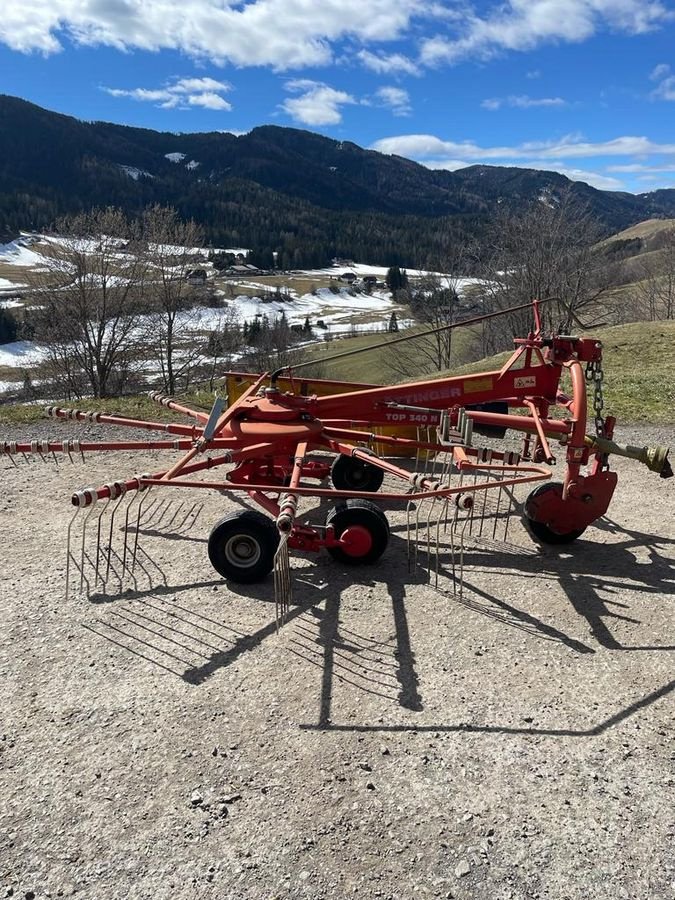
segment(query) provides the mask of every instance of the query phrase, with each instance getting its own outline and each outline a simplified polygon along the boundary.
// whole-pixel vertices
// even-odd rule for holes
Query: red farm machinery
[[[300,366],[257,375],[227,375],[228,397],[217,397],[209,413],[153,393],[153,399],[183,418],[181,422],[152,422],[111,414],[53,407],[47,413],[57,419],[163,433],[162,439],[114,441],[42,440],[0,443],[6,455],[102,452],[174,451],[179,458],[162,468],[74,492],[75,514],[68,533],[67,580],[90,592],[104,585],[112,567],[134,571],[143,512],[165,488],[241,493],[257,506],[228,513],[213,526],[207,545],[211,564],[226,580],[252,584],[274,574],[278,613],[282,619],[290,601],[289,550],[325,551],[345,565],[375,562],[387,550],[390,524],[375,500],[401,501],[407,512],[409,558],[417,559],[418,547],[430,554],[448,533],[453,579],[461,585],[465,535],[472,534],[494,541],[506,539],[512,512],[521,513],[534,541],[550,544],[571,543],[607,511],[618,480],[608,462],[612,453],[637,459],[664,478],[672,475],[667,448],[622,447],[613,442],[614,418],[602,414],[602,346],[596,339],[541,333],[538,304],[534,302],[534,330],[515,341],[516,350],[502,367],[493,371],[383,386],[302,379]],[[330,505],[323,525],[311,524],[303,519],[302,502],[319,499]],[[562,477],[551,481],[551,468],[556,462],[552,444],[559,446]],[[506,432],[520,433],[518,449],[505,449]],[[528,484],[529,494],[522,504],[515,501],[514,488]],[[112,551],[114,533],[123,533],[123,550]],[[87,551],[86,534],[96,539],[95,551]],[[561,382],[569,383],[568,393],[561,392]],[[386,343],[412,339],[404,335]],[[589,430],[588,402],[593,411]]]

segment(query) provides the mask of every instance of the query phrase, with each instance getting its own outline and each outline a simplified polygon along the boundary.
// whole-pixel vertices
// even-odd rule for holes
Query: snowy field
[[[214,279],[216,273],[210,263],[202,262],[211,292],[223,298],[218,306],[192,309],[181,317],[182,330],[205,334],[228,322],[251,323],[258,317],[266,317],[272,322],[283,314],[290,326],[303,326],[308,319],[316,342],[352,334],[386,331],[392,312],[396,312],[399,329],[414,325],[407,308],[395,303],[389,290],[379,286],[368,292],[338,283],[338,275],[351,270],[360,280],[366,275],[374,275],[383,283],[387,272],[387,267],[357,263],[353,265],[285,273],[283,285],[279,286],[279,275],[272,280],[245,274],[242,278]],[[48,248],[64,241],[58,237],[24,233],[14,241],[0,245],[0,295],[26,286],[26,270],[45,271]],[[0,393],[16,389],[24,371],[33,371],[46,357],[45,349],[30,340],[0,345],[0,367],[5,368],[4,381],[0,381]],[[405,269],[411,279],[435,276],[443,286],[454,287],[460,295],[466,288],[480,281],[475,278],[456,278],[440,273],[414,269]],[[23,305],[18,299],[0,300],[0,308],[17,309]],[[81,238],[77,247],[84,251],[94,250],[97,242]],[[156,248],[166,254],[182,252],[182,248],[167,245]],[[325,284],[328,279],[332,287],[323,286],[307,292],[308,282],[317,281]],[[215,248],[216,252],[249,253],[243,248],[227,249]],[[147,327],[149,317],[143,317],[138,330]],[[120,260],[126,258],[120,241]],[[194,247],[195,254],[204,252],[202,248]],[[11,369],[16,370],[16,381],[12,376]]]
[[[359,294],[351,296],[348,289],[341,289],[337,295],[326,288],[301,296],[289,292],[287,300],[266,302],[261,298],[245,295],[236,296],[224,306],[192,309],[179,317],[179,326],[183,331],[210,332],[235,319],[240,325],[266,315],[271,322],[284,314],[289,325],[303,325],[308,317],[318,341],[330,336],[350,333],[355,330],[359,332],[385,331],[392,311],[396,309],[401,328],[412,323],[401,315],[401,307],[394,304],[388,291],[374,291],[371,295]],[[33,368],[46,358],[46,351],[33,341],[18,341],[0,345],[0,366],[21,369]],[[146,328],[152,317],[141,317],[139,332]],[[326,327],[317,327],[317,321],[323,321]],[[365,316],[369,321],[358,321]]]

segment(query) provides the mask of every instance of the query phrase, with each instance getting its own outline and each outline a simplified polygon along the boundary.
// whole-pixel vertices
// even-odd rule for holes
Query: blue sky
[[[244,130],[266,123],[299,127],[414,159],[428,166],[452,169],[477,163],[552,169],[602,188],[640,192],[675,186],[675,3],[670,0],[509,0],[499,3],[440,0],[174,0],[4,0],[0,31],[0,92],[20,96],[45,107],[86,119],[99,119],[169,131]]]

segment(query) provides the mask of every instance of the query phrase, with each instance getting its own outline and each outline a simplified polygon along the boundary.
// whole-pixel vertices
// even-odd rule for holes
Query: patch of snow
[[[87,253],[92,253],[97,251],[101,245],[101,241],[105,241],[106,247],[115,246],[123,249],[127,242],[124,238],[118,238],[108,235],[103,235],[99,238],[81,238],[73,236],[51,235],[41,235],[39,240],[47,244],[62,245],[80,252]]]
[[[199,167],[200,163],[200,162],[194,160],[190,160],[186,165],[186,169],[191,170],[193,170]]]
[[[25,267],[31,267],[44,262],[44,258],[30,248],[30,242],[23,237],[9,243],[0,245],[0,261],[6,264]]]
[[[119,164],[119,168],[135,181],[138,181],[141,176],[150,178],[154,178],[155,176],[145,170],[140,169],[136,167]]]
[[[23,308],[24,304],[17,300],[10,299],[8,300],[0,301],[0,309],[6,309]]]
[[[176,164],[182,162],[186,158],[186,154],[178,152],[172,152],[164,155],[167,160]]]
[[[352,321],[365,314],[370,315],[381,313],[383,323],[395,306],[388,291],[374,291],[370,294],[357,294],[352,297],[347,289],[341,289],[340,294],[334,294],[329,288],[321,288],[314,294],[310,293],[300,296],[293,292],[282,295],[278,298],[265,303],[260,297],[238,295],[230,302],[230,308],[234,308],[238,314],[240,321],[251,321],[257,316],[267,316],[271,321],[284,313],[289,325],[304,324],[305,318],[309,317],[312,325],[316,325],[316,320],[321,319],[327,324],[341,322],[345,323],[344,330],[350,331]],[[269,295],[269,287],[250,282],[250,287],[261,288]],[[381,322],[366,323],[375,330],[381,329]],[[359,324],[359,328],[364,328],[367,326]],[[218,308],[215,312],[222,313]]]
[[[4,278],[0,278],[0,291],[4,292],[18,289],[27,287],[22,283],[17,283]]]
[[[452,287],[461,295],[468,286],[483,283],[483,279],[472,277],[457,276],[439,272],[400,267],[407,275],[411,279],[429,277],[438,279],[440,287]],[[377,266],[372,266],[365,264],[357,263],[349,266],[349,270],[362,277],[366,275],[374,275],[384,281],[389,267]],[[317,270],[303,270],[293,274],[308,278],[323,276],[335,278],[336,269],[332,267],[328,267]],[[375,296],[376,291],[370,296]],[[329,289],[320,289],[324,291]]]
[[[43,361],[46,357],[46,350],[34,342],[30,341],[17,341],[5,344],[0,344],[0,365],[15,368],[22,368],[36,365]]]

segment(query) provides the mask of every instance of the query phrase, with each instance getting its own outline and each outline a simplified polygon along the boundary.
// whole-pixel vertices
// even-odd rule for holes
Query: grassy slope
[[[323,362],[327,357],[350,350],[364,348],[411,334],[412,330],[393,334],[369,334],[332,341],[323,345],[312,352],[312,358],[322,370],[322,377],[350,381],[357,381],[382,384],[402,379],[393,375],[390,363],[394,357],[402,352],[411,353],[407,348],[414,348],[416,343],[402,344],[403,350],[386,346],[360,355],[330,362]],[[474,339],[471,328],[457,330],[454,335],[452,355],[459,363],[471,358],[470,349]]]

